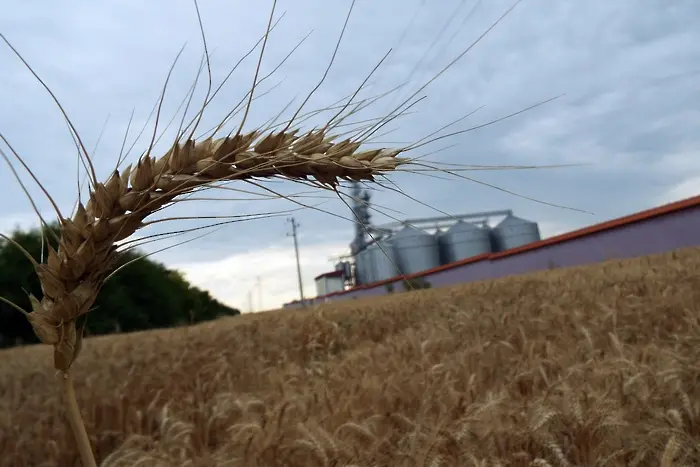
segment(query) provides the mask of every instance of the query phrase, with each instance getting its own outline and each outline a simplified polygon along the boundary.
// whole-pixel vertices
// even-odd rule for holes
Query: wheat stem
[[[68,417],[79,451],[83,467],[97,467],[85,426],[81,416],[77,401],[72,379],[69,371],[62,371],[59,376],[62,380],[62,384],[66,399],[66,408]]]

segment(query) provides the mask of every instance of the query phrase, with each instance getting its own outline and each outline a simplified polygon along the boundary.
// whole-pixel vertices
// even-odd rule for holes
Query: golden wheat
[[[185,328],[90,338],[74,368],[77,393],[97,459],[103,467],[142,465],[263,466],[383,465],[402,466],[541,466],[582,465],[621,466],[698,465],[700,459],[697,379],[700,342],[696,324],[700,299],[700,250],[696,248],[664,255],[370,299],[324,305],[306,312],[285,310],[237,317]],[[51,383],[50,348],[38,346],[1,351],[0,358],[10,363],[0,371],[0,467],[74,465],[79,456],[70,432],[62,421],[60,393]]]

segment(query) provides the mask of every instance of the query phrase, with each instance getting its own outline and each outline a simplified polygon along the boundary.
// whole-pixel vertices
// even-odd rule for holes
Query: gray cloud
[[[386,130],[397,129],[377,140],[411,142],[483,105],[482,109],[450,130],[481,124],[565,92],[560,99],[497,124],[435,142],[419,151],[428,152],[457,144],[426,158],[436,162],[494,165],[584,163],[583,167],[533,171],[476,172],[463,174],[537,199],[594,212],[590,215],[547,206],[454,177],[450,181],[413,174],[399,174],[392,178],[401,189],[428,206],[381,187],[373,200],[398,218],[437,214],[434,208],[449,213],[508,208],[557,230],[577,227],[647,208],[678,193],[688,194],[689,181],[699,176],[700,120],[700,66],[700,4],[694,0],[557,1],[526,0],[462,59],[422,93],[428,96],[411,114],[386,126]],[[46,5],[38,10],[17,2],[0,20],[0,28],[60,98],[91,151],[109,115],[95,159],[99,174],[106,175],[115,162],[130,115],[135,108],[130,140],[146,121],[173,60],[184,43],[188,43],[169,85],[161,123],[167,124],[191,85],[202,53],[197,21],[190,1],[160,9],[158,4],[130,1],[113,4]],[[505,0],[424,2],[391,0],[383,2],[357,2],[336,61],[325,83],[306,108],[319,108],[350,94],[391,47],[396,48],[361,96],[382,93],[411,77],[409,86],[393,98],[389,97],[354,119],[380,116],[418,88],[477,38],[511,3]],[[0,129],[67,211],[75,199],[77,152],[57,109],[36,81],[6,47],[0,47]],[[262,84],[246,127],[262,124],[294,99],[297,106],[324,72],[350,3],[280,0],[277,14],[287,13],[271,35],[261,75],[268,74],[311,29],[313,33],[288,62]],[[200,4],[216,84],[262,35],[271,2],[218,2]],[[235,224],[191,244],[158,255],[171,265],[213,260],[287,242],[284,217]],[[352,235],[348,221],[312,209],[293,214],[302,222],[306,245],[346,243]],[[255,53],[245,60],[208,110],[200,129],[212,128],[248,90],[257,57]],[[205,203],[185,203],[173,211],[180,215],[230,215],[299,208],[287,200]],[[32,210],[6,168],[0,169],[0,226],[30,218]],[[350,214],[340,200],[299,198],[345,218]],[[299,185],[275,182],[265,185],[286,194],[309,189]],[[150,141],[150,126],[128,159],[132,162]],[[416,64],[452,16],[456,16],[424,61]],[[179,123],[178,118],[154,151],[163,152]],[[203,77],[194,99],[200,103],[207,85]],[[50,205],[42,199],[41,212],[50,213]],[[223,191],[216,196],[244,196]],[[389,217],[376,213],[377,223]]]

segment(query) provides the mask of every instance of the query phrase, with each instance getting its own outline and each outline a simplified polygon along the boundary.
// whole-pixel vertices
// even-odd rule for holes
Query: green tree
[[[105,284],[95,304],[95,308],[88,316],[85,331],[88,335],[107,334],[120,331],[126,332],[191,324],[227,315],[231,316],[240,314],[239,310],[228,307],[211,297],[207,292],[190,285],[178,271],[168,269],[161,263],[144,258],[130,264],[119,271]],[[39,298],[43,295],[32,265],[19,248],[9,241],[0,238],[0,295],[27,310],[30,306],[27,292]],[[18,342],[37,342],[32,330],[25,317],[7,304],[0,302],[0,346],[12,345]],[[16,230],[9,236],[38,261],[41,257],[42,241],[39,229],[28,231]],[[131,251],[124,255],[117,267],[141,256],[138,252]],[[48,230],[44,229],[45,237],[55,249],[57,243]],[[48,252],[44,245],[44,258]]]

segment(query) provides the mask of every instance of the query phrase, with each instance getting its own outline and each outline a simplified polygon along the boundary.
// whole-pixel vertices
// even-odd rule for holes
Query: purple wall
[[[586,235],[539,248],[470,263],[423,276],[433,287],[463,283],[496,278],[558,267],[568,267],[589,264],[617,258],[629,258],[666,252],[680,248],[700,246],[700,206],[695,206],[633,223]],[[386,284],[371,288],[352,290],[346,293],[328,297],[329,301],[345,300],[360,297],[383,295],[387,293]],[[394,283],[394,290],[398,292],[404,290],[400,281]],[[297,307],[300,303],[290,303],[284,307]],[[311,299],[307,302],[320,302],[324,299]]]
[[[565,267],[595,263],[611,259],[628,258],[660,253],[686,247],[700,246],[700,206],[680,211],[578,238],[543,248],[505,257],[492,261],[492,277],[499,277],[531,271],[547,269],[552,266]]]

